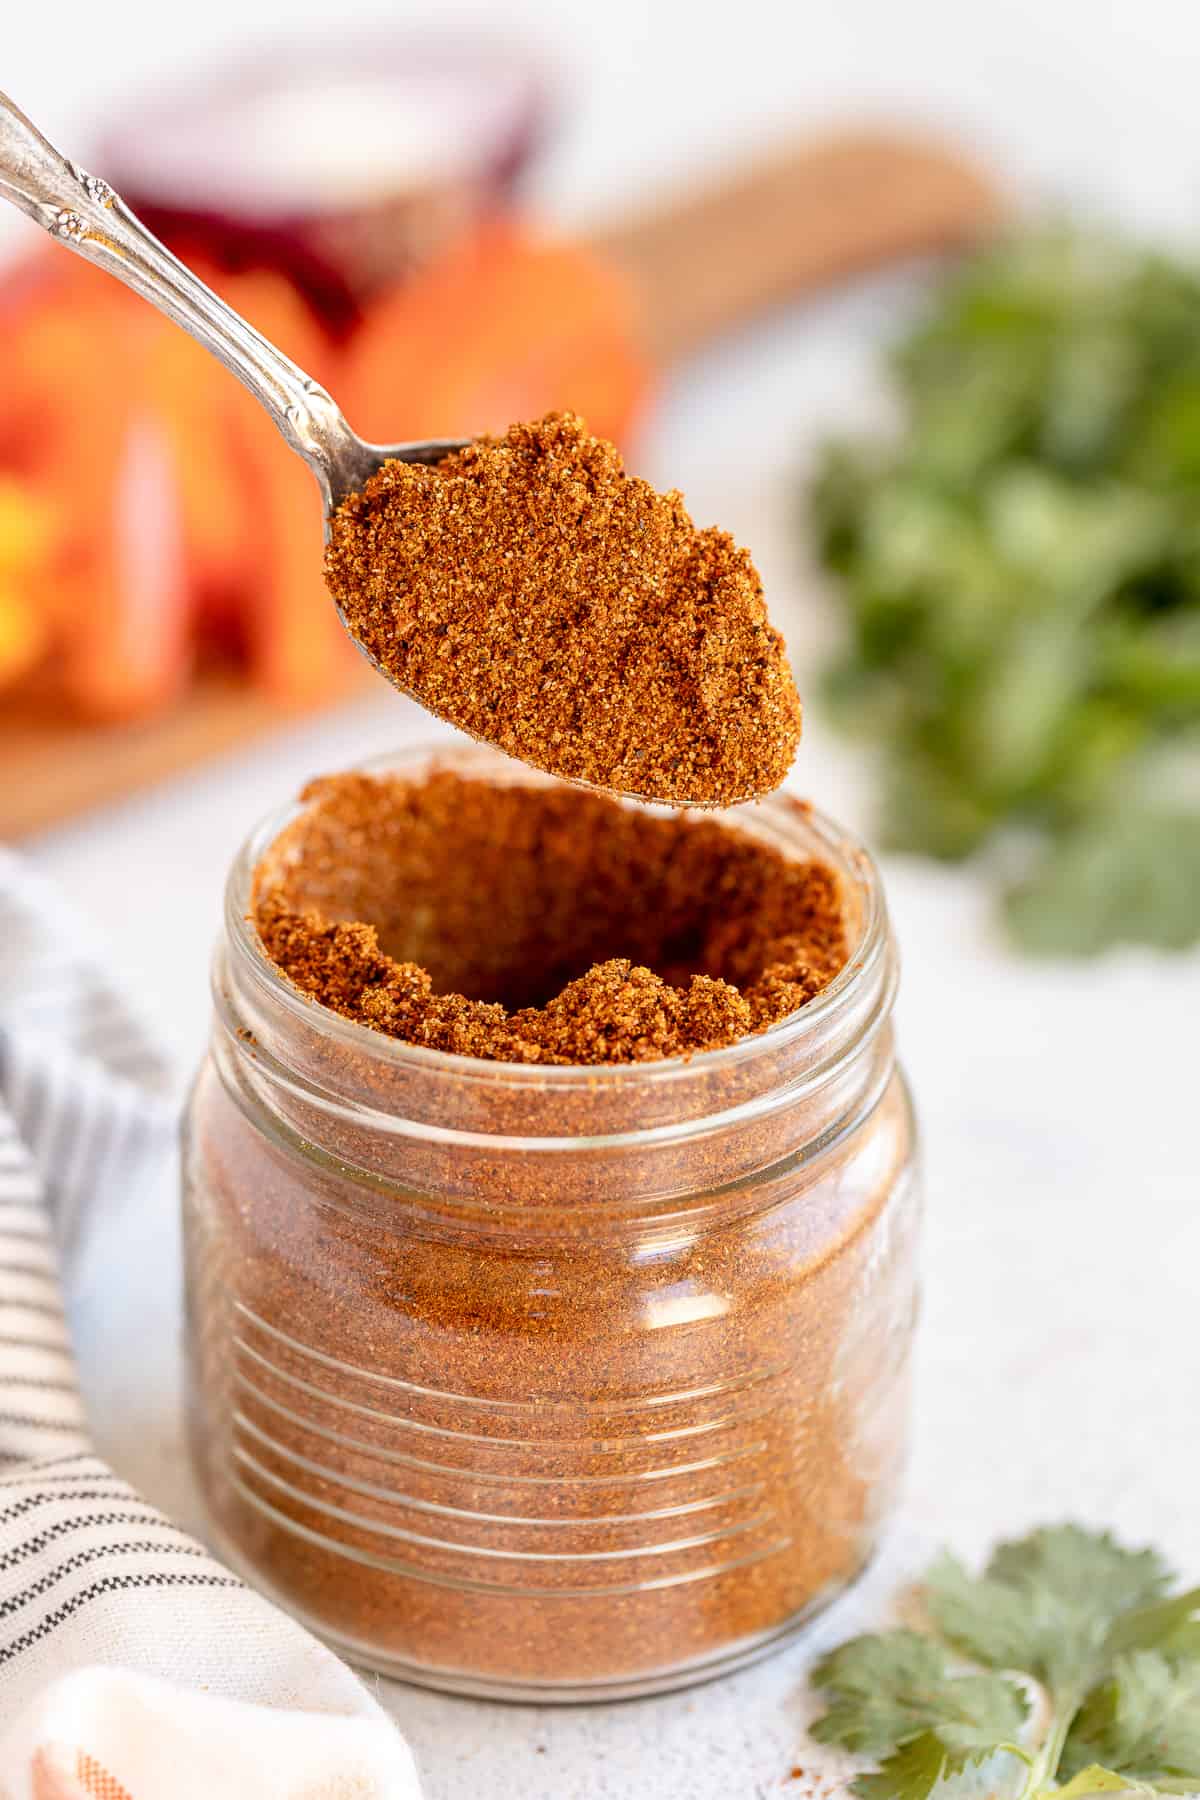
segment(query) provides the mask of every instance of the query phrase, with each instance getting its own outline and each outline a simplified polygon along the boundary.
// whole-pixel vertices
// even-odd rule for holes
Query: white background
[[[1195,1505],[1200,1245],[1196,1135],[1200,961],[1125,953],[1086,967],[1019,963],[1004,951],[975,878],[892,860],[885,872],[906,961],[901,1034],[926,1133],[930,1208],[916,1446],[905,1517],[888,1559],[855,1604],[868,1613],[926,1546],[948,1538],[967,1553],[1039,1519],[1073,1515],[1162,1543],[1194,1580],[1200,1577],[1200,1509]],[[1200,243],[1200,13],[1186,0],[991,0],[840,0],[839,5],[561,0],[472,9],[444,0],[438,7],[346,5],[343,19],[508,22],[561,61],[571,101],[565,131],[538,184],[542,209],[566,223],[587,221],[738,147],[865,110],[957,131],[1031,204],[1074,203]],[[255,817],[313,773],[428,731],[410,706],[387,698],[312,724],[34,844],[34,853],[91,916],[111,958],[184,1068],[198,1057],[205,1029],[207,958],[229,856]],[[645,473],[684,488],[698,519],[724,523],[755,548],[803,688],[827,627],[821,600],[793,545],[796,472],[817,429],[870,408],[874,349],[911,304],[911,283],[889,280],[773,325],[698,362],[672,386],[636,460]],[[432,1800],[660,1795],[685,1800],[808,1792],[788,1770],[818,1765],[802,1738],[804,1648],[731,1681],[671,1700],[549,1714],[393,1691],[390,1700],[419,1754]],[[81,153],[108,104],[234,46],[322,33],[325,11],[311,0],[273,9],[213,0],[187,11],[125,4],[41,12],[8,0],[0,40],[0,81],[68,151]],[[177,1320],[172,1195],[126,1230],[78,1299],[80,1335],[104,1446],[153,1496],[189,1513],[173,1389]],[[812,715],[795,784],[855,825],[870,825],[863,774]]]

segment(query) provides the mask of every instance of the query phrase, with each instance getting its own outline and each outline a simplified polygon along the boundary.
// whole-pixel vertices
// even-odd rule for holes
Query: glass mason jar
[[[226,1557],[351,1660],[408,1680],[489,1697],[567,1701],[651,1693],[726,1671],[782,1642],[851,1581],[869,1558],[895,1497],[906,1443],[918,1208],[912,1117],[889,1026],[897,966],[877,872],[863,848],[813,810],[780,795],[733,817],[790,856],[827,859],[843,881],[853,950],[845,969],[814,1001],[765,1033],[690,1059],[583,1068],[489,1062],[416,1047],[376,1033],[303,998],[265,957],[247,915],[254,865],[295,809],[264,824],[235,861],[215,969],[214,1038],[189,1105],[184,1185],[191,1446],[214,1540]],[[483,750],[435,759],[495,782],[541,778]],[[384,764],[413,776],[429,756]]]

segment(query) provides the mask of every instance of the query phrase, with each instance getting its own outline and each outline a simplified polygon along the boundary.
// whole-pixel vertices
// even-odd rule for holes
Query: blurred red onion
[[[390,39],[293,48],[212,74],[202,82],[131,104],[100,142],[94,165],[179,253],[199,252],[226,268],[269,267],[287,274],[335,328],[352,323],[367,294],[419,264],[485,213],[509,200],[518,178],[546,137],[552,108],[544,68],[518,49],[487,42]]]

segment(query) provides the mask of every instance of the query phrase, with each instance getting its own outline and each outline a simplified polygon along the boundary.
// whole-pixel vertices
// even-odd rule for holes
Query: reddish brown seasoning
[[[820,992],[846,960],[845,928],[838,879],[824,862],[790,860],[761,839],[712,821],[647,813],[603,797],[545,784],[500,786],[443,771],[419,781],[352,773],[310,783],[302,813],[278,840],[255,874],[254,915],[266,952],[298,988],[337,1012],[404,1041],[491,1060],[579,1065],[649,1060],[717,1048],[781,1020]]]
[[[501,760],[477,752],[430,776],[333,777],[258,858],[257,917],[292,973],[345,1016],[306,1003],[263,955],[251,916],[250,870],[240,871],[217,975],[218,1027],[192,1105],[185,1167],[191,1424],[196,1465],[214,1533],[226,1554],[351,1656],[389,1672],[473,1692],[546,1699],[651,1691],[730,1666],[776,1641],[855,1575],[892,1504],[905,1438],[916,1214],[910,1115],[887,1028],[892,966],[885,938],[863,938],[872,875],[793,803],[775,798],[737,822],[670,819],[503,773]],[[716,1054],[662,1060],[688,1022],[704,1041],[784,1003],[772,982],[820,985],[847,952],[855,958],[836,999]],[[372,998],[419,1046],[363,1027]],[[563,1067],[566,1045],[634,1062]],[[705,1023],[667,995],[712,1002]],[[421,1033],[477,1053],[443,1057]]]
[[[333,514],[326,558],[326,579],[349,628],[387,675],[439,716],[529,764],[575,781],[679,805],[727,805],[777,788],[793,760],[800,734],[800,706],[779,634],[767,621],[761,582],[747,554],[725,532],[695,528],[677,491],[664,495],[627,474],[613,445],[591,436],[573,414],[553,414],[536,423],[512,425],[501,439],[482,438],[433,467],[390,461]]]

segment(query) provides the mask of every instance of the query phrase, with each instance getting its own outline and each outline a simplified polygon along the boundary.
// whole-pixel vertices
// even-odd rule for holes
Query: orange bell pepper
[[[343,630],[323,579],[323,524],[320,497],[314,478],[285,444],[261,408],[238,382],[210,362],[211,377],[219,389],[220,449],[225,469],[245,507],[244,565],[238,590],[239,640],[247,668],[261,689],[284,705],[305,706],[337,693],[360,675],[364,665]],[[308,373],[336,387],[335,354],[305,304],[281,277],[265,272],[213,276],[213,284],[252,323]]]
[[[0,687],[8,686],[39,662],[50,641],[49,624],[39,590],[49,564],[53,538],[52,511],[40,501],[26,484],[0,478]]]
[[[55,256],[17,283],[0,310],[0,333],[5,344],[5,375],[0,387],[0,462],[54,506],[59,528],[43,599],[63,694],[73,709],[102,718],[136,714],[168,703],[185,681],[190,661],[188,603],[182,564],[182,536],[172,462],[164,428],[145,398],[146,331],[112,281],[77,260]]]
[[[635,302],[625,280],[578,245],[544,242],[514,221],[495,220],[474,236],[459,243],[405,283],[375,298],[348,349],[342,395],[344,407],[359,435],[382,441],[499,432],[514,420],[534,418],[554,408],[578,411],[597,434],[620,440],[627,436],[651,392],[651,366],[637,347]]]
[[[54,513],[54,530],[37,581],[11,573],[3,559],[4,518],[0,513],[0,682],[46,661],[73,710],[102,718],[133,716],[164,706],[181,690],[198,658],[234,662],[282,704],[306,705],[343,690],[364,672],[323,585],[321,510],[314,482],[240,384],[176,329],[98,270],[53,250],[6,276],[0,286],[0,474]],[[297,294],[280,275],[263,272],[206,276],[245,316],[333,392],[363,435],[387,441],[491,431],[557,407],[574,407],[603,435],[623,437],[649,393],[649,367],[636,346],[633,300],[621,279],[580,248],[543,242],[515,223],[494,220],[374,303],[348,347],[333,345]]]

